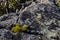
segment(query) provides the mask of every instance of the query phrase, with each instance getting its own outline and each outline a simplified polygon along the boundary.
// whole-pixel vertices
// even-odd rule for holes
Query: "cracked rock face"
[[[58,7],[54,5],[50,5],[50,4],[38,4],[28,8],[22,13],[22,16],[24,13],[27,14],[27,11],[29,15],[30,13],[33,14],[34,16],[31,17],[33,18],[31,21],[34,21],[35,20],[35,21],[38,21],[35,19],[36,18],[37,14],[41,14],[42,17],[41,20],[40,20],[41,22],[40,22],[40,25],[43,25],[43,27],[41,26],[41,27],[39,26],[41,28],[42,27],[42,32],[48,34],[46,35],[48,39],[48,40],[53,40],[54,39],[54,40],[60,40],[56,38],[58,36],[57,34],[59,33],[57,31],[58,31],[57,28],[60,28],[58,24],[58,21],[60,20],[60,13]],[[34,23],[32,25],[34,24],[35,26],[34,27],[36,26],[36,27],[38,27],[38,26],[36,26],[37,24],[35,25]],[[25,20],[28,19],[28,17]],[[51,37],[54,37],[54,38],[51,38]],[[51,31],[53,31],[52,33]],[[51,34],[49,34],[51,32]],[[53,36],[52,34],[54,34]],[[31,12],[29,13],[29,12]],[[44,27],[46,27],[44,28]],[[45,29],[45,28],[47,28]],[[45,31],[45,30],[47,30]],[[29,19],[30,20],[30,19]],[[33,19],[34,19],[34,20]],[[36,23],[36,22],[35,22]],[[39,23],[38,23],[39,24]],[[43,23],[43,24],[42,23]],[[37,28],[36,28],[37,29]],[[49,30],[50,29],[50,30]],[[57,32],[57,33],[56,32]],[[51,35],[52,35],[52,36]]]
[[[8,13],[8,14],[4,14],[4,15],[0,16],[0,40],[60,40],[60,36],[59,35],[60,35],[60,10],[59,7],[56,6],[55,4],[53,4],[51,1],[47,0],[46,1],[41,0],[42,3],[39,2],[39,3],[36,3],[36,1],[38,2],[38,1],[40,1],[40,0],[36,0],[35,2],[32,2],[32,4],[26,7],[25,7],[25,9],[23,9],[22,11],[16,13]],[[15,25],[17,22],[20,25],[26,24],[28,27],[26,31],[23,31],[23,32],[16,32],[16,33],[12,32],[10,28],[13,28],[10,26]],[[46,2],[48,2],[46,3]],[[53,1],[53,0],[52,1]],[[34,3],[34,4],[33,4]],[[40,34],[41,33],[41,34]]]

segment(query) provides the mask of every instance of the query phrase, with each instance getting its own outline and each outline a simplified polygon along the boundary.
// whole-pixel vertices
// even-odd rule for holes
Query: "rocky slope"
[[[0,14],[1,12],[0,21],[0,40],[60,40],[60,7],[55,4],[54,0],[25,0],[11,1],[9,3],[9,0],[5,0],[3,1],[1,0],[0,3]],[[28,27],[25,31],[19,32],[13,32],[11,29],[13,28],[13,24],[14,25],[17,23],[22,26],[22,25],[26,24]],[[2,2],[4,5],[5,6],[2,6]],[[11,3],[13,4],[8,4]],[[6,2],[6,6],[5,4]]]

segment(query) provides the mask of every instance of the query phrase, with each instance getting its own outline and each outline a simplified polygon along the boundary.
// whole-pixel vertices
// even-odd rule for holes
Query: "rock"
[[[59,40],[60,39],[60,36],[59,35],[60,35],[59,31],[60,32],[60,22],[59,22],[60,21],[60,10],[59,7],[54,4],[54,2],[53,2],[54,0],[27,0],[25,1],[25,0],[21,0],[21,1],[17,2],[17,4],[12,7],[12,9],[19,9],[20,11],[18,11],[13,13],[10,13],[10,11],[12,12],[15,11],[15,10],[12,11],[12,10],[9,9],[10,10],[8,14],[3,14],[2,16],[0,16],[0,40]],[[17,32],[16,33],[11,31],[11,29],[13,27],[12,25],[14,25],[15,26],[16,23],[18,23],[20,26],[23,26],[25,23],[28,27],[27,30],[25,30],[21,32]],[[20,7],[18,8],[18,7]],[[28,2],[29,2],[29,3]],[[17,4],[18,4],[18,5]],[[21,5],[20,4],[21,4]],[[22,5],[23,4],[23,5]],[[16,6],[17,5],[17,6]]]

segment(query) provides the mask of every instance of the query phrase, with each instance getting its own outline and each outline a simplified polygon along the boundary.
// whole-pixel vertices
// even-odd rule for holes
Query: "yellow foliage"
[[[19,32],[20,28],[18,23],[16,23],[15,27],[12,28],[12,31],[17,32]]]
[[[26,30],[28,26],[25,24],[22,26],[22,31]]]
[[[16,24],[14,27],[13,26],[11,30],[14,32],[19,32],[27,30],[27,28],[28,26],[24,24],[25,25],[21,26],[17,23]]]

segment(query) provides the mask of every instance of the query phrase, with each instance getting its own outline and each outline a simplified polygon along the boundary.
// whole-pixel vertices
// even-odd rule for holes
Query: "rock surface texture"
[[[1,8],[1,1],[3,2],[6,2],[7,5],[6,6],[8,5],[7,2],[8,3],[7,1],[7,0],[4,1],[4,0],[3,1],[1,0],[0,1],[0,11],[1,9],[0,13],[4,13],[0,16],[0,40],[60,40],[60,7],[55,4],[55,0],[29,0],[25,1],[23,0],[19,0],[15,6],[13,2],[10,6],[12,7],[7,7]],[[24,31],[19,30],[22,32],[14,32],[11,30],[13,27],[13,25],[14,27],[17,22],[21,27],[22,29],[22,26],[26,24],[28,26],[26,30]],[[7,11],[2,10],[4,9]]]

